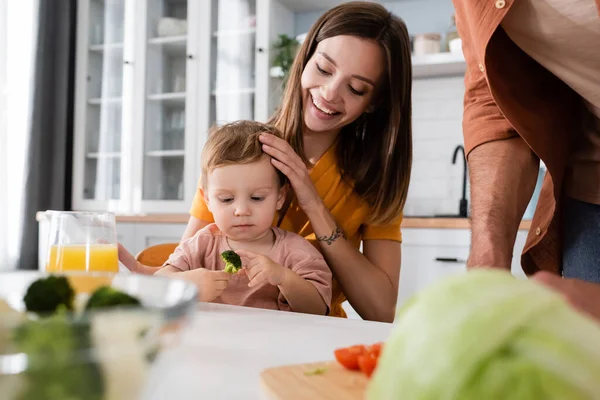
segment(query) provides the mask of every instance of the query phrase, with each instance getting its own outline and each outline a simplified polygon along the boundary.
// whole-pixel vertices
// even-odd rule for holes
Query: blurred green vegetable
[[[75,293],[67,278],[63,276],[50,275],[50,276],[36,280],[29,286],[24,297],[24,301],[27,311],[41,313],[52,313],[62,306],[69,310],[73,310],[73,302]]]
[[[231,274],[238,272],[242,268],[242,264],[240,256],[232,250],[227,250],[220,254],[222,258],[225,262],[225,266],[224,271]]]
[[[478,270],[447,279],[422,291],[399,310],[394,331],[384,347],[378,366],[367,390],[367,399],[454,400],[498,400],[502,399],[537,400],[579,400],[600,398],[600,324],[577,312],[558,294],[532,281],[515,279],[508,272],[493,270]]]
[[[27,354],[27,366],[24,389],[18,398],[22,400],[37,400],[42,399],[49,400],[102,399],[103,384],[99,366],[95,363],[88,359],[86,350],[90,348],[90,342],[89,327],[87,323],[70,321],[66,312],[58,312],[48,317],[26,322],[15,329],[13,341],[18,351]]]
[[[131,296],[110,286],[102,286],[95,290],[87,301],[85,309],[87,310],[100,308],[124,306],[133,306],[140,305],[140,301],[134,297]]]

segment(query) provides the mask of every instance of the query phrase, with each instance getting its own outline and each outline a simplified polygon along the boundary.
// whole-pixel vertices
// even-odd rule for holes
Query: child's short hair
[[[270,125],[254,121],[241,120],[220,126],[215,126],[210,130],[209,137],[203,149],[201,167],[201,179],[202,187],[206,189],[208,173],[215,168],[233,164],[244,164],[258,161],[265,154],[262,149],[262,145],[259,139],[259,135],[265,132],[283,138],[282,133],[276,128]],[[283,173],[277,169],[276,170],[281,187],[286,183],[287,179]]]

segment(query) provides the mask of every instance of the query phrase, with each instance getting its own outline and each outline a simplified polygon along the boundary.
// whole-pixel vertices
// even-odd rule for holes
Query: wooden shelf
[[[466,64],[462,54],[456,54],[447,52],[420,56],[412,56],[413,78],[430,78],[446,76],[463,76],[466,69]],[[273,78],[282,78],[283,74],[280,67],[271,67],[269,71],[269,76]]]
[[[446,52],[419,56],[412,56],[413,78],[422,78],[448,76],[457,76],[464,75],[466,68],[466,63],[462,54],[459,54]]]
[[[402,228],[444,229],[470,229],[470,221],[466,218],[414,218],[406,216],[402,222]],[[184,224],[188,222],[189,214],[185,213],[174,213],[170,214],[166,213],[130,214],[122,214],[116,213],[117,222],[155,223],[180,223]],[[531,226],[531,220],[522,220],[519,226],[519,230],[529,230]],[[44,212],[37,212],[35,218],[39,221],[46,218]]]
[[[418,217],[404,216],[402,223],[402,228],[412,228],[435,229],[470,229],[470,218],[439,218],[433,217],[429,218],[423,217]],[[529,230],[531,226],[531,220],[522,220],[519,226],[518,230]]]

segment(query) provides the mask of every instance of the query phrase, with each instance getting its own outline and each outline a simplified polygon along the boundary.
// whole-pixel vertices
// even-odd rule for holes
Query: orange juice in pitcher
[[[79,245],[51,246],[48,263],[46,270],[49,272],[70,271],[118,272],[118,255],[117,246],[112,244],[96,244],[91,246]]]
[[[77,271],[86,272],[118,272],[118,253],[114,213],[82,212],[68,212],[52,211],[47,213],[51,218],[50,237],[46,268],[47,272]],[[77,293],[92,291],[101,284],[110,284],[110,277],[105,280],[91,279],[84,276],[71,276],[70,281]]]

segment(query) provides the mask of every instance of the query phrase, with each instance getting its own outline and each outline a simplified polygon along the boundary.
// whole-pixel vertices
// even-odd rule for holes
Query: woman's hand
[[[249,279],[248,287],[253,287],[265,282],[267,282],[275,287],[283,284],[287,269],[281,265],[276,263],[268,257],[248,250],[237,250],[236,253],[241,257],[247,260],[243,268]]]
[[[294,191],[299,205],[307,215],[310,210],[316,209],[322,205],[322,201],[310,177],[308,169],[302,160],[286,141],[271,134],[264,133],[260,135],[260,140],[263,144],[263,150],[272,157],[271,161],[274,166],[287,176]]]
[[[561,276],[544,271],[540,271],[533,275],[533,279],[561,293],[572,306],[600,322],[600,284],[585,281],[577,279],[563,278]]]

